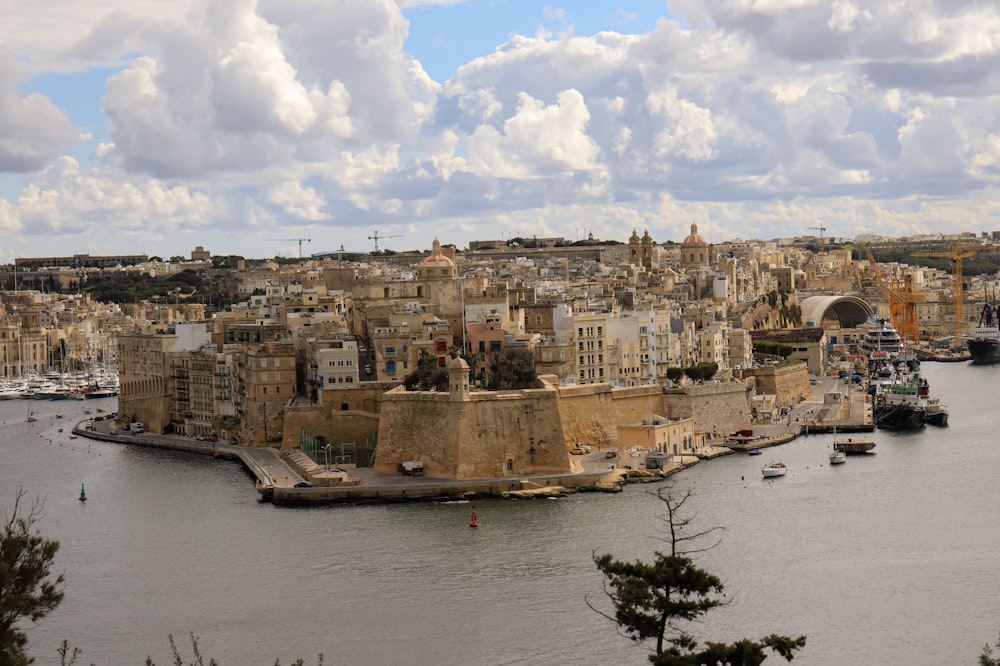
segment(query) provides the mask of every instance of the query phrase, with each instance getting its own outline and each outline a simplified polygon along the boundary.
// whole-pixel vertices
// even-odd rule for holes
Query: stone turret
[[[465,360],[458,356],[447,361],[447,368],[449,380],[450,401],[468,401],[470,392],[470,369]]]

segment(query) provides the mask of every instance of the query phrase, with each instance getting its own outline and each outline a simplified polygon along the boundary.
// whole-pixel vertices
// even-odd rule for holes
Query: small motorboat
[[[753,448],[748,451],[748,455],[754,456],[763,454],[762,453],[762,451],[758,448]]]
[[[846,462],[846,454],[844,450],[836,449],[830,453],[830,465],[839,464]]]
[[[780,461],[773,461],[762,467],[762,474],[763,478],[772,478],[784,476],[786,474],[787,470],[786,466]]]

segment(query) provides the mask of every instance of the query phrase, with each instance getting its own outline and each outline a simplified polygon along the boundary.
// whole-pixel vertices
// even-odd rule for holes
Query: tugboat
[[[968,348],[972,364],[990,364],[1000,362],[1000,321],[1000,306],[987,301],[983,306],[978,324],[968,342]]]
[[[924,403],[929,397],[929,383],[917,373],[908,378],[892,383],[881,394],[876,395],[873,411],[873,417],[876,425],[880,428],[888,430],[916,430],[925,427],[925,410]]]

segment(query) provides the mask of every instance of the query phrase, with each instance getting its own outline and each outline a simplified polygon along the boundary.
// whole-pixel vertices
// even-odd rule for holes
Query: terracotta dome
[[[708,245],[705,240],[698,232],[697,224],[691,224],[691,232],[689,236],[685,238],[682,244],[687,245]]]
[[[439,241],[435,239],[432,246],[432,254],[423,260],[423,265],[438,266],[449,266],[454,265],[454,262],[447,256],[441,253],[441,246]]]

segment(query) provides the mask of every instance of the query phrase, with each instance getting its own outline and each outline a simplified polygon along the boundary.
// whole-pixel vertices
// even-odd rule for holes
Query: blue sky
[[[426,249],[434,238],[463,247],[468,241],[531,233],[575,239],[582,232],[620,241],[648,229],[656,241],[682,240],[693,222],[712,240],[804,236],[823,223],[829,236],[936,234],[1000,229],[1000,78],[995,75],[1000,12],[993,3],[851,0],[688,0],[558,4],[483,0],[48,0],[46,13],[24,0],[0,5],[0,259],[72,253],[186,255],[198,244],[218,254],[295,256],[298,244],[269,238],[311,238],[303,252],[370,248],[377,229],[391,249]]]

